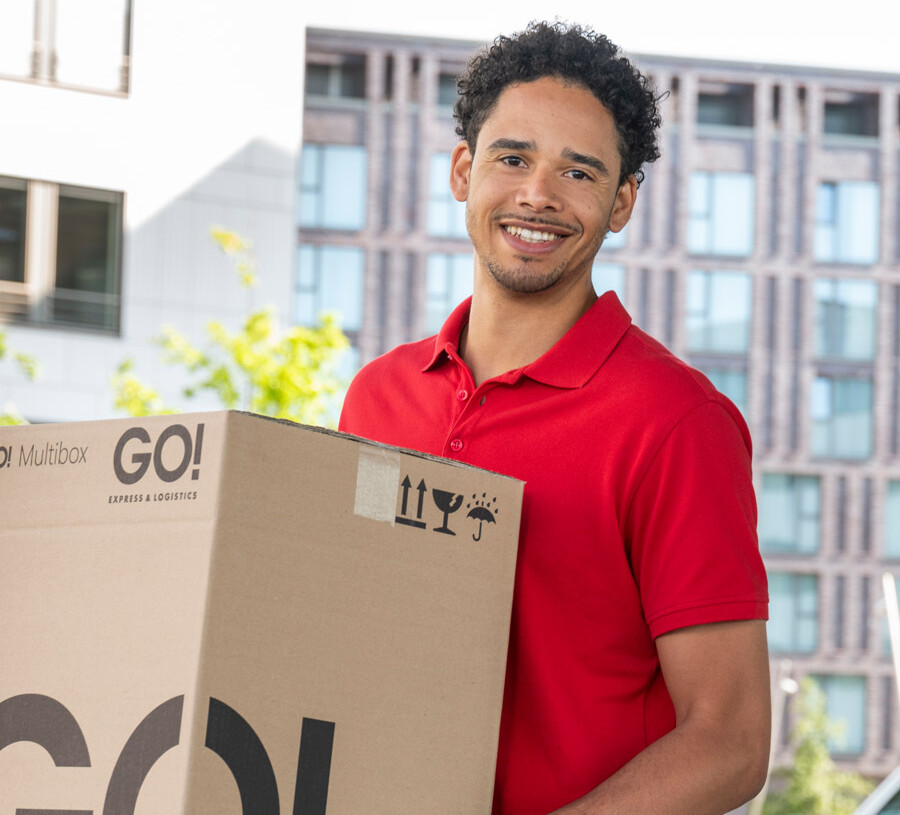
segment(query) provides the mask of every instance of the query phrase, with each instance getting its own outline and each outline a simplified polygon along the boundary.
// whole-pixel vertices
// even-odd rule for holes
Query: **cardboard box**
[[[278,815],[404,815],[486,815],[490,810],[523,484],[477,469],[336,434],[239,413],[216,413],[0,429],[0,812],[124,815]]]

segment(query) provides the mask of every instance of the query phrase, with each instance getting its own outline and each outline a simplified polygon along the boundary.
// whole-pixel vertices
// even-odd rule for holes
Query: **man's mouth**
[[[558,240],[565,236],[555,233],[521,227],[513,225],[504,225],[504,229],[510,234],[528,243],[543,243]]]

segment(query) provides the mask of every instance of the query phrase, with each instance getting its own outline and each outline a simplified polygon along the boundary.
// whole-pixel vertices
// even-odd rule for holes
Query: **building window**
[[[625,268],[618,264],[595,261],[592,268],[592,283],[595,291],[599,296],[608,291],[614,291],[621,303],[625,303]]]
[[[818,577],[814,575],[771,572],[769,576],[770,614],[767,629],[769,648],[772,653],[789,653],[808,654],[818,649],[819,625]]]
[[[697,366],[710,380],[716,389],[726,396],[742,413],[746,414],[747,402],[747,371],[708,365],[702,363]]]
[[[122,225],[122,194],[60,186],[58,194],[58,206],[55,284],[52,301],[53,323],[87,327],[99,327],[114,331],[118,329],[119,302],[120,252]]]
[[[441,72],[438,77],[438,106],[452,107],[455,103],[457,99],[457,75],[450,73]]]
[[[837,727],[839,732],[829,738],[828,748],[831,753],[843,756],[861,755],[865,750],[866,694],[866,678],[862,676],[842,675],[814,675],[813,678],[825,694],[826,702],[826,716]]]
[[[616,232],[608,231],[604,237],[602,245],[602,249],[614,250],[625,247],[627,240],[626,234],[627,232],[627,226]]]
[[[426,330],[429,335],[439,331],[448,316],[458,304],[472,294],[473,286],[473,257],[470,253],[430,254],[427,259],[426,276]]]
[[[825,100],[823,130],[826,135],[832,135],[874,137],[878,137],[878,96],[873,94],[838,94],[835,99]]]
[[[465,202],[457,201],[452,195],[449,184],[451,157],[449,153],[438,153],[431,156],[429,167],[429,193],[427,213],[427,233],[432,236],[439,237],[467,238],[465,215]]]
[[[117,92],[127,92],[129,79],[131,0],[91,0],[90,23],[86,26],[84,9],[81,4],[56,0],[9,0],[0,6],[0,74],[28,78],[70,86]]]
[[[17,283],[25,283],[25,245],[26,219],[27,182],[19,179],[0,178],[0,281],[7,281]]]
[[[689,185],[689,214],[687,238],[688,251],[695,254],[733,256],[746,256],[752,253],[754,237],[754,177],[750,173],[697,171],[691,174]]]
[[[749,347],[752,286],[750,275],[741,272],[693,270],[688,273],[686,312],[687,346],[690,351],[700,351],[720,353],[745,353]]]
[[[856,280],[818,279],[814,282],[813,290],[816,303],[816,353],[821,359],[872,360],[875,353],[876,318],[878,290],[876,282]]]
[[[317,322],[319,314],[324,311],[336,313],[341,328],[350,335],[351,341],[362,326],[364,263],[364,250],[354,247],[302,245],[298,250],[294,308],[294,322],[310,326]]]
[[[889,624],[886,610],[887,598],[884,593],[881,580],[879,578],[878,582],[879,588],[878,592],[880,599],[878,606],[882,609],[878,615],[880,619],[881,649],[882,655],[889,658],[892,657],[892,647]],[[895,592],[900,598],[900,578],[893,574]]]
[[[721,87],[709,92],[702,91],[698,94],[697,103],[697,123],[702,126],[735,127],[750,128],[753,124],[753,91],[751,86],[743,85]]]
[[[303,147],[301,159],[299,187],[299,222],[301,227],[343,230],[362,230],[366,225],[367,157],[365,148],[359,146],[308,144]]]
[[[305,93],[307,97],[315,97],[335,99],[364,99],[366,95],[365,80],[365,58],[361,55],[343,55],[335,62],[328,64],[311,62],[306,64],[305,75]]]
[[[885,501],[884,524],[884,557],[894,559],[900,558],[900,480],[892,480],[887,482]]]
[[[820,504],[820,482],[819,477],[768,473],[763,476],[759,510],[759,537],[761,550],[768,553],[814,554],[819,550]]]
[[[812,424],[811,447],[813,456],[843,459],[865,459],[871,455],[872,439],[872,381],[868,379],[842,378],[827,376],[819,376],[813,381],[811,397],[811,414]]]
[[[815,261],[854,264],[872,264],[878,260],[879,228],[879,188],[876,182],[866,181],[840,181],[819,184],[816,201],[816,221],[814,235],[814,257]]]
[[[46,182],[0,178],[0,316],[16,321],[91,329],[114,333],[119,331],[123,197],[122,193],[57,185]],[[26,226],[34,238],[25,243],[25,215],[35,213]]]

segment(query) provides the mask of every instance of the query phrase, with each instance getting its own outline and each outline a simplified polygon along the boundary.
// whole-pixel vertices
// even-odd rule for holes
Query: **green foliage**
[[[200,348],[174,327],[166,325],[156,342],[163,348],[163,361],[187,373],[190,384],[183,391],[186,399],[210,392],[222,406],[309,424],[322,424],[336,415],[336,396],[342,386],[334,372],[336,357],[350,344],[332,315],[323,315],[316,327],[293,326],[282,329],[272,307],[266,307],[249,312],[238,330],[230,332],[220,321],[209,321],[206,326],[207,342]],[[112,379],[115,407],[135,416],[175,412],[153,388],[143,382],[134,374],[132,361],[126,359]],[[225,254],[232,259],[241,284],[246,288],[256,285],[257,279],[250,243],[234,233],[214,226],[210,234]]]
[[[775,775],[781,782],[779,791],[769,793],[763,811],[764,815],[851,815],[874,787],[871,782],[854,773],[838,771],[828,749],[829,740],[840,737],[839,729],[827,719],[825,695],[813,679],[803,679],[800,691],[793,700],[797,720],[791,735],[791,742],[794,748],[794,759],[792,768],[776,771]]]
[[[39,376],[39,364],[35,357],[25,353],[12,350],[9,345],[5,332],[0,331],[0,363],[10,358],[20,374],[30,381],[34,381]],[[13,403],[5,403],[0,408],[0,426],[27,424],[27,422]]]

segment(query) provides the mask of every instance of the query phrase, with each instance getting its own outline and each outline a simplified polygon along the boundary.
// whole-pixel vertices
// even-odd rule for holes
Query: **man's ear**
[[[451,154],[450,171],[450,188],[454,198],[458,201],[463,202],[467,200],[468,190],[472,160],[472,154],[466,141],[461,141],[455,147]]]
[[[637,187],[637,179],[633,174],[628,176],[619,187],[609,220],[609,229],[614,232],[618,232],[628,223],[636,201]]]

